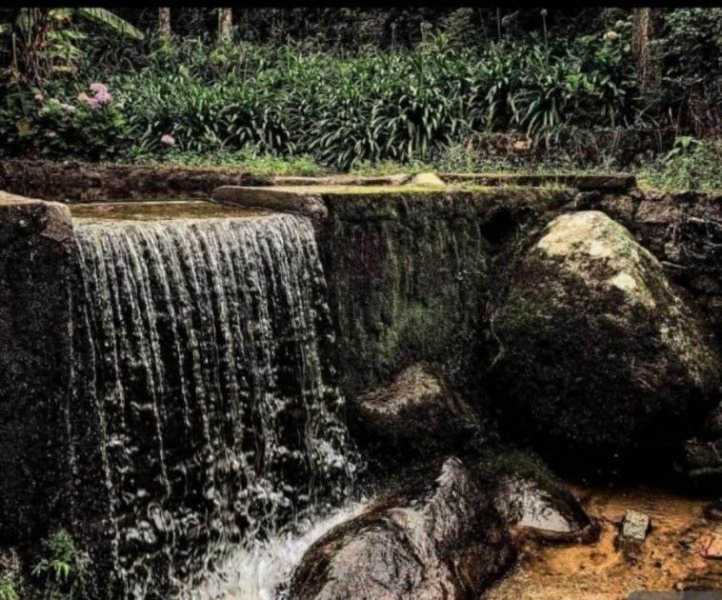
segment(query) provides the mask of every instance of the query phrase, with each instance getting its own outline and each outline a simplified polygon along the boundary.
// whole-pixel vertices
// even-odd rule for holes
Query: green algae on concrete
[[[610,192],[626,192],[636,187],[636,176],[625,173],[597,174],[562,173],[443,173],[439,175],[448,184],[471,183],[493,186],[508,185],[533,186],[562,185],[581,190],[592,190]]]
[[[496,257],[517,234],[523,223],[536,219],[569,201],[572,195],[569,190],[521,188],[477,188],[470,189],[448,188],[363,189],[363,193],[354,193],[348,189],[326,191],[319,196],[329,213],[320,230],[320,249],[339,336],[338,347],[342,387],[347,394],[356,395],[386,382],[408,365],[421,360],[443,364],[452,386],[464,385],[473,366],[479,345],[484,343],[481,332],[486,322],[485,310],[489,295],[490,275],[495,268]]]

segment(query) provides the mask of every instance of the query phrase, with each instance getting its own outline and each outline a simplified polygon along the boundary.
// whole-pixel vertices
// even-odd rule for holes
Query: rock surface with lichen
[[[515,268],[506,299],[497,317],[496,329],[504,351],[494,383],[497,397],[515,428],[527,434],[552,455],[566,455],[567,463],[622,467],[628,457],[651,457],[663,449],[671,449],[712,405],[719,385],[720,362],[698,317],[667,280],[658,259],[636,242],[628,230],[599,211],[583,211],[554,218]]]
[[[392,457],[400,452],[408,458],[407,450],[414,455],[425,455],[467,446],[481,427],[477,415],[464,401],[448,389],[444,382],[425,365],[417,363],[406,368],[389,384],[356,398],[349,405],[350,426],[360,441],[371,450],[390,452]]]

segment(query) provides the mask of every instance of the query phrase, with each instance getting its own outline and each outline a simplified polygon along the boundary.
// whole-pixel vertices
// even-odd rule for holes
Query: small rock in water
[[[531,453],[511,450],[499,450],[491,456],[485,458],[481,466],[482,471],[490,481],[496,481],[494,503],[508,525],[517,527],[528,535],[550,542],[567,542],[590,543],[597,541],[600,531],[598,524],[589,517],[577,500],[562,481],[536,456]]]
[[[645,540],[650,523],[650,519],[646,514],[632,510],[628,510],[626,513],[622,523],[621,537],[630,540],[643,541]]]

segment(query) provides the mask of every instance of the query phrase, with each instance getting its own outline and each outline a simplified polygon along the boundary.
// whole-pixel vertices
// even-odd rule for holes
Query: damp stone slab
[[[474,183],[443,185],[414,184],[410,182],[402,185],[314,185],[259,187],[245,186],[221,186],[213,191],[212,198],[215,202],[262,210],[298,213],[317,220],[322,220],[332,215],[339,204],[346,204],[356,207],[382,207],[390,207],[401,202],[427,201],[432,204],[441,202],[445,207],[443,212],[465,212],[472,206],[481,203],[489,205],[524,202],[547,208],[552,204],[557,204],[555,200],[564,195],[567,201],[571,200],[573,190],[562,186],[548,187],[511,186],[501,187],[482,186]]]

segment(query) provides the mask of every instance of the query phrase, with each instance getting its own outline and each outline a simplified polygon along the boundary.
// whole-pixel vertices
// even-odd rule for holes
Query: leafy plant
[[[81,600],[85,594],[86,560],[82,557],[69,533],[62,529],[57,531],[42,543],[43,551],[43,557],[36,563],[31,572],[32,576],[42,584],[43,598],[56,600]]]
[[[718,136],[722,135],[722,81],[719,76],[722,66],[722,7],[710,8],[683,8],[671,10],[665,14],[664,30],[655,44],[665,64],[664,90],[665,94],[664,103],[668,108],[671,125],[678,127],[688,125],[697,135]]]
[[[102,8],[78,7],[76,8],[18,8],[10,20],[0,24],[0,45],[3,49],[2,54],[9,57],[10,61],[8,72],[10,80],[28,82],[37,84],[53,74],[76,72],[77,63],[83,53],[78,44],[86,39],[85,35],[73,26],[73,19],[80,19],[90,21],[119,35],[141,41],[145,35],[133,26],[110,11]]]
[[[49,110],[45,98],[55,98],[64,106],[74,106],[86,83],[58,80],[18,91],[0,114],[0,132],[8,142],[0,150],[6,156],[74,157],[89,160],[136,160],[140,157],[162,159],[170,149],[160,140],[172,135],[175,149],[185,155],[233,154],[251,148],[263,155],[284,158],[309,156],[322,165],[343,170],[386,161],[428,163],[446,147],[458,143],[474,131],[514,131],[526,133],[537,142],[551,138],[566,126],[593,127],[626,124],[636,115],[634,69],[628,65],[628,31],[621,27],[616,39],[603,40],[601,35],[590,36],[572,48],[533,37],[528,41],[468,47],[450,44],[444,35],[427,32],[419,50],[350,56],[323,54],[293,45],[271,48],[240,44],[220,44],[210,50],[202,39],[159,44],[138,72],[117,74],[106,80],[115,100],[98,111],[75,105],[76,110]]]
[[[19,596],[16,590],[15,585],[12,579],[7,576],[3,576],[5,577],[0,578],[0,600],[19,600]]]
[[[700,140],[690,136],[678,136],[673,148],[657,162],[641,172],[640,176],[644,182],[655,187],[683,190],[722,190],[722,173],[719,168],[722,163],[722,142],[715,142]]]

